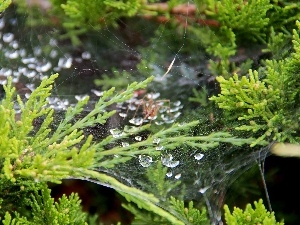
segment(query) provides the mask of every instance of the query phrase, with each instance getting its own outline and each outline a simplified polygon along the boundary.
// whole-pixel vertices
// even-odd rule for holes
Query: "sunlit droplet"
[[[173,161],[173,156],[171,154],[167,154],[169,155],[163,156],[162,155],[161,160],[162,164],[170,168],[173,168],[179,165],[179,161]]]
[[[86,59],[86,60],[91,58],[91,53],[87,52],[83,52],[81,57],[83,58],[81,59]]]
[[[168,177],[172,177],[173,174],[171,170],[170,172],[166,173],[167,178]]]
[[[125,113],[121,113],[120,111],[119,116],[123,118],[127,117],[127,114]]]
[[[12,33],[7,33],[3,34],[3,37],[2,38],[4,42],[8,43],[12,41],[13,41],[14,37],[14,34]]]
[[[93,89],[90,91],[93,92],[96,96],[100,97],[101,95],[102,97],[104,92],[102,91],[100,91]]]
[[[174,178],[176,179],[180,179],[181,178],[181,174],[177,174],[177,176],[176,174]]]
[[[89,96],[87,95],[75,95],[75,99],[78,101],[82,101],[83,100],[87,97]]]
[[[137,136],[136,135],[135,140],[140,141],[142,140],[142,137],[141,136]]]
[[[154,144],[159,144],[160,142],[160,138],[154,138],[153,141]]]
[[[128,147],[129,145],[129,143],[125,142],[123,142],[121,143],[122,147]]]
[[[152,157],[145,155],[139,155],[139,162],[141,166],[145,167],[149,167],[153,161],[152,158]]]
[[[198,153],[194,155],[194,158],[197,160],[201,160],[204,156],[204,154],[200,153]]]
[[[110,132],[114,138],[118,138],[122,136],[123,135],[123,131],[115,128],[114,129],[110,129]]]
[[[199,189],[199,192],[203,194],[209,189],[209,186]]]
[[[163,150],[164,146],[156,146],[156,148],[155,149],[159,151]]]
[[[133,119],[129,120],[129,123],[139,126],[140,124],[141,126],[144,120],[142,119],[144,118],[131,118]]]

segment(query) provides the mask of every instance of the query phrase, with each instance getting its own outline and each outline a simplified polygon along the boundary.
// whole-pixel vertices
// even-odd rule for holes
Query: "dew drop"
[[[140,124],[141,126],[144,120],[142,119],[144,118],[131,118],[133,119],[129,120],[129,123],[139,126]]]
[[[19,57],[19,53],[16,49],[15,51],[9,51],[5,52],[5,57],[6,57],[10,59],[15,59]]]
[[[165,123],[173,123],[174,121],[174,120],[170,115],[166,115],[162,114],[161,117]]]
[[[132,104],[129,104],[128,107],[129,110],[133,111],[137,109],[137,107]]]
[[[209,186],[199,189],[199,191],[202,195],[203,194],[209,189]]]
[[[159,144],[160,142],[160,138],[154,138],[153,141],[154,144]]]
[[[87,97],[89,96],[87,95],[75,95],[75,99],[78,101],[82,101],[83,100]]]
[[[57,57],[58,53],[57,50],[53,49],[52,49],[50,53],[50,57],[53,58]]]
[[[169,155],[163,156],[161,158],[162,164],[170,168],[173,168],[179,165],[179,161],[173,161],[173,156],[171,154],[167,154]]]
[[[172,177],[173,174],[171,170],[170,172],[166,173],[167,178],[168,177]]]
[[[18,42],[14,40],[15,41],[13,41],[8,45],[15,49],[18,49],[19,47],[19,46]]]
[[[151,100],[157,99],[160,95],[160,93],[150,93],[145,96],[149,99],[153,99]]]
[[[142,140],[142,137],[141,136],[137,136],[136,135],[135,140],[140,141]]]
[[[123,135],[123,131],[115,128],[114,129],[110,129],[110,132],[114,138],[118,138],[122,136]]]
[[[129,145],[129,143],[125,142],[123,142],[121,143],[122,147],[128,147]]]
[[[103,96],[103,91],[100,91],[93,89],[90,91],[93,92],[96,96],[101,97],[99,96]]]
[[[60,58],[58,62],[58,67],[65,68],[67,69],[71,67],[72,63],[72,58]]]
[[[181,102],[180,101],[177,101],[172,103],[174,106],[180,106],[181,104]]]
[[[31,94],[29,93],[25,93],[25,97],[28,99],[29,99]]]
[[[180,179],[181,177],[181,173],[180,173],[174,176],[176,177],[173,178],[177,179]]]
[[[27,64],[36,62],[36,58],[32,57],[27,57],[29,58],[22,58],[21,62],[22,60],[22,63]]]
[[[83,58],[81,59],[86,59],[86,60],[91,58],[91,54],[88,52],[83,52],[81,57]]]
[[[200,153],[198,153],[194,155],[194,158],[197,160],[201,160],[204,156],[204,154]]]
[[[38,72],[45,72],[49,70],[49,68],[50,70],[52,66],[51,62],[45,62],[47,63],[43,64],[40,65],[36,68]]]
[[[125,113],[121,113],[120,111],[119,116],[123,118],[127,117],[127,114]]]
[[[139,155],[139,162],[141,166],[145,167],[149,167],[153,161],[152,158],[152,157],[145,155]]]
[[[42,54],[42,50],[41,47],[37,46],[38,47],[35,47],[33,51],[35,56],[38,56]]]
[[[12,41],[13,41],[14,37],[14,34],[12,33],[7,33],[3,34],[3,37],[2,38],[4,42],[8,43]]]
[[[157,146],[155,149],[159,151],[163,150],[164,146]]]

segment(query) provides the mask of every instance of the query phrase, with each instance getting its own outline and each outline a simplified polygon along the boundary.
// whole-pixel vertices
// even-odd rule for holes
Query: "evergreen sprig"
[[[293,34],[294,53],[290,56],[283,60],[267,60],[264,72],[260,76],[258,71],[249,70],[249,74],[240,78],[235,73],[232,78],[226,79],[222,76],[216,77],[221,87],[221,93],[217,96],[209,98],[216,102],[220,108],[223,108],[232,119],[242,121],[242,125],[237,126],[236,129],[240,130],[249,131],[259,134],[258,139],[251,145],[253,146],[264,140],[270,140],[294,142],[298,142],[300,138],[296,135],[299,128],[299,118],[296,116],[299,110],[299,105],[297,101],[299,94],[298,79],[300,48],[300,41],[298,32],[294,29]],[[300,23],[297,22],[298,30],[300,27]],[[259,77],[263,75],[263,78]]]
[[[274,212],[268,212],[263,204],[263,201],[260,199],[258,202],[254,201],[254,207],[251,206],[251,204],[247,204],[245,210],[235,207],[234,208],[233,212],[231,213],[228,206],[226,204],[224,207],[226,224],[231,225],[254,225],[258,224],[265,225],[282,225],[285,223],[283,222],[276,222],[276,220]]]
[[[15,218],[13,218],[9,212],[6,212],[4,219],[2,221],[4,225],[18,225],[16,224],[33,225],[39,224],[48,225],[87,225],[86,221],[87,219],[87,214],[82,211],[80,203],[81,202],[77,194],[72,193],[68,198],[64,194],[56,203],[50,194],[50,190],[45,183],[41,185],[41,188],[36,188],[33,194],[27,199],[28,205],[31,209],[31,214],[28,218],[20,215],[19,213],[15,213]],[[39,187],[39,185],[36,186]]]

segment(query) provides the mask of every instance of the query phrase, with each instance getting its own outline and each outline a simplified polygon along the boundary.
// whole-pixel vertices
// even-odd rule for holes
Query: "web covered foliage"
[[[240,120],[243,123],[235,129],[249,131],[258,136],[258,140],[251,145],[254,145],[263,140],[275,140],[281,142],[285,141],[294,143],[300,141],[297,135],[299,127],[299,120],[298,116],[299,110],[299,106],[298,102],[299,96],[298,78],[299,64],[298,60],[300,54],[299,47],[300,41],[298,32],[294,29],[293,36],[294,52],[288,57],[282,60],[267,60],[265,68],[258,71],[249,70],[248,75],[240,77],[235,73],[232,78],[226,79],[222,76],[216,77],[221,87],[221,93],[217,96],[212,97],[211,100],[215,101],[219,107],[224,109],[231,118]],[[296,22],[299,30],[300,23]]]

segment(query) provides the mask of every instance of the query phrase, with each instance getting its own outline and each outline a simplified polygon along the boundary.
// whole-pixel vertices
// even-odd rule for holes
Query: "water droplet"
[[[162,164],[170,168],[173,168],[179,165],[179,161],[173,161],[173,156],[170,154],[166,155],[168,156],[162,156],[161,158]]]
[[[40,64],[42,65],[37,66],[37,68],[36,68],[38,72],[45,72],[49,70],[52,66],[51,62],[47,62],[44,64]]]
[[[135,105],[131,104],[129,104],[128,107],[129,110],[133,111],[137,109],[137,107]]]
[[[173,178],[177,179],[180,179],[181,177],[181,173],[174,176],[176,177]]]
[[[29,99],[31,94],[29,93],[25,93],[25,97],[28,99]]]
[[[136,135],[135,140],[140,141],[142,140],[142,137],[141,136],[137,136]]]
[[[29,58],[22,58],[21,62],[22,60],[22,63],[26,64],[33,63],[35,63],[36,62],[36,58],[32,57],[27,57]]]
[[[172,177],[173,174],[171,170],[170,172],[166,173],[167,178],[168,177]]]
[[[202,195],[203,194],[209,189],[209,186],[199,189],[199,191]]]
[[[87,95],[75,95],[75,99],[78,101],[82,101],[83,100],[87,97],[89,96]]]
[[[150,93],[145,96],[149,99],[153,99],[151,100],[157,99],[160,95],[160,93]]]
[[[125,142],[123,142],[121,143],[122,147],[128,147],[129,145],[129,143]]]
[[[173,117],[169,116],[171,115],[166,115],[162,114],[161,117],[165,123],[173,123],[174,121]]]
[[[200,153],[198,153],[194,155],[194,158],[197,160],[201,160],[204,156],[204,154]]]
[[[49,44],[54,47],[58,45],[56,44],[58,44],[56,39],[51,38],[49,41]]]
[[[156,136],[153,140],[154,145],[155,144],[159,144],[160,142],[160,138],[156,138]]]
[[[37,46],[38,47],[35,47],[33,51],[35,56],[38,56],[42,54],[42,50],[41,47]]]
[[[103,91],[99,91],[94,89],[91,89],[91,93],[92,91],[96,96],[101,97],[99,96],[103,96]]]
[[[37,72],[35,71],[27,71],[26,75],[25,73],[24,75],[29,78],[32,78],[36,76]]]
[[[9,58],[10,59],[15,59],[19,57],[19,53],[16,49],[15,51],[6,51],[5,53],[5,57]]]
[[[141,126],[144,120],[144,119],[139,117],[137,118],[131,118],[133,119],[129,120],[129,123],[139,126],[140,124]]]
[[[181,104],[181,102],[179,101],[175,101],[177,102],[173,102],[172,105],[176,106],[180,106]]]
[[[15,49],[18,49],[19,47],[19,45],[17,41],[15,40],[11,42],[10,42],[9,46],[10,46]]]
[[[157,146],[155,149],[159,151],[163,150],[164,146]]]
[[[114,138],[118,138],[122,136],[123,135],[123,131],[116,128],[112,129],[110,129],[110,132]]]
[[[58,62],[58,67],[65,68],[67,69],[71,67],[72,63],[72,59],[71,57],[69,58],[60,58]]]
[[[1,68],[0,73],[2,75],[6,77],[13,75],[12,74],[12,70],[10,69],[5,68]]]
[[[36,64],[32,63],[31,63],[27,65],[29,69],[36,69]]]
[[[88,52],[83,52],[81,57],[83,58],[81,59],[86,59],[86,60],[91,58],[91,54]]]
[[[120,111],[119,116],[123,118],[127,117],[127,114],[125,113],[121,113]]]
[[[50,57],[53,58],[57,57],[58,53],[57,50],[53,49],[52,49],[50,53]]]
[[[152,158],[152,157],[145,155],[139,155],[139,162],[141,166],[145,167],[149,167],[153,161]]]
[[[14,37],[14,34],[12,33],[7,33],[3,34],[3,37],[2,38],[4,42],[8,43],[12,41],[13,41]]]

